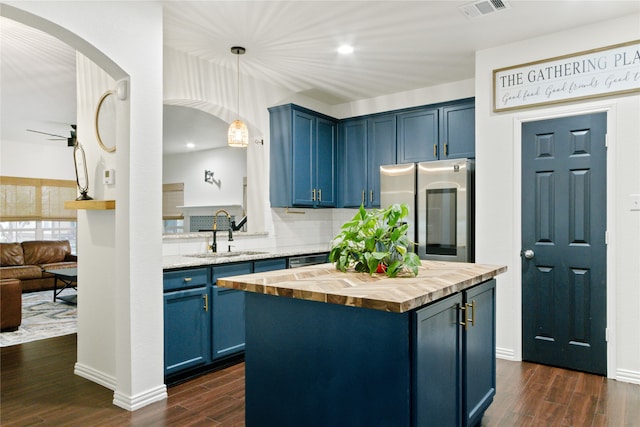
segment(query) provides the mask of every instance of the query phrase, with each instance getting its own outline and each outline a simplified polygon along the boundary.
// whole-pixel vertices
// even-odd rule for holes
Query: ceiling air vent
[[[474,18],[487,15],[496,12],[508,9],[511,7],[505,1],[501,0],[482,0],[460,6],[459,8],[467,18]]]

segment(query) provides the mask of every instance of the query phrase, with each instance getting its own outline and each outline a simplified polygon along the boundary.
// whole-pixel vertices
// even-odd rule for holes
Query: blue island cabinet
[[[495,280],[491,280],[413,311],[397,313],[250,292],[246,293],[247,321],[247,342],[245,352],[246,384],[246,425],[252,427],[265,425],[290,426],[417,426],[477,426],[495,393]]]
[[[491,280],[441,300],[415,312],[415,344],[413,357],[415,370],[414,394],[415,426],[478,426],[484,413],[491,403],[495,394],[495,280]]]
[[[286,258],[280,258],[274,259],[217,266],[212,267],[213,296],[212,313],[212,358],[215,360],[244,351],[245,347],[245,292],[216,286],[218,278],[283,269],[286,269]]]

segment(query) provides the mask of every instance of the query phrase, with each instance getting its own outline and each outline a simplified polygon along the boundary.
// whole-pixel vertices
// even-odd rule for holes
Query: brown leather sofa
[[[77,268],[77,257],[71,253],[71,248],[68,240],[60,241],[27,241],[20,243],[0,243],[0,279],[17,279],[21,281],[22,292],[27,292],[54,289],[54,276],[43,271],[47,269],[72,268]]]
[[[20,280],[16,279],[0,279],[0,331],[5,332],[17,330],[21,324],[22,316],[22,293]]]

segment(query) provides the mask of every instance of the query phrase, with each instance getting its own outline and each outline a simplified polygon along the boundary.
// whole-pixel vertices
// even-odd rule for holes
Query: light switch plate
[[[104,172],[103,179],[103,183],[107,185],[111,185],[115,183],[115,173],[114,169],[105,169]]]
[[[633,211],[640,211],[640,194],[631,194],[630,197],[630,210]]]

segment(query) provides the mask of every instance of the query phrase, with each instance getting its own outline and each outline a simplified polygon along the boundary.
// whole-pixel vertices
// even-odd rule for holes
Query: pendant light
[[[237,83],[238,81],[237,90],[237,113],[238,119],[231,123],[228,132],[228,146],[233,147],[247,147],[248,143],[248,130],[246,125],[239,119],[240,85],[240,77],[239,60],[240,56],[246,52],[246,48],[235,46],[231,48],[231,52],[237,55],[237,70],[238,76]]]

